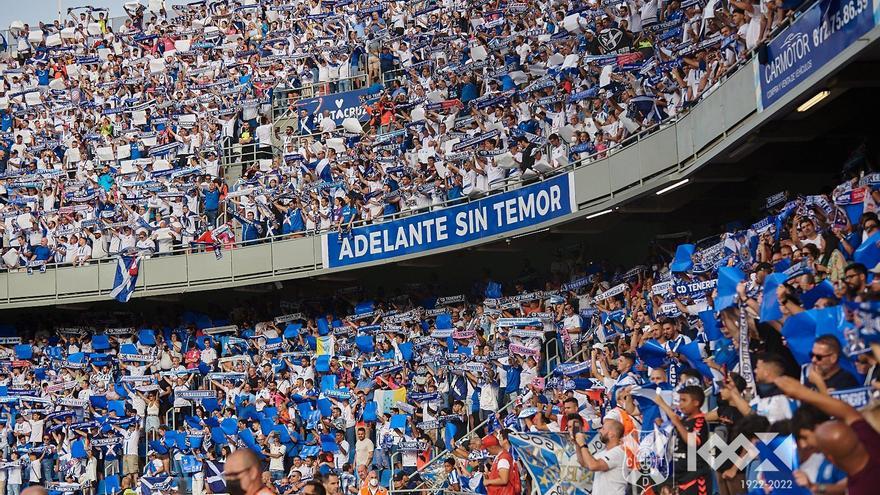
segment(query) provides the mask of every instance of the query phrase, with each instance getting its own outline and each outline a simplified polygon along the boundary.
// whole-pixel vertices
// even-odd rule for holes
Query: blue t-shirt
[[[462,198],[462,188],[456,185],[448,189],[447,197],[449,201],[456,200]]]
[[[282,226],[282,233],[287,234],[299,232],[305,230],[302,214],[302,210],[298,208],[288,210],[284,224]]]
[[[397,203],[389,203],[385,203],[385,204],[383,208],[383,214],[384,216],[388,216],[396,214],[398,211],[398,207]]]
[[[106,173],[99,176],[98,184],[106,191],[109,191],[112,187],[114,183],[113,175]]]
[[[355,213],[355,209],[349,205],[345,205],[342,209],[342,219],[343,223],[348,223],[353,217]]]
[[[507,375],[507,384],[505,390],[506,393],[512,393],[520,390],[521,376],[522,369],[518,366],[514,366],[506,365],[505,368]]]
[[[41,86],[49,86],[49,70],[45,69],[36,69],[35,73],[38,79],[38,84]]]
[[[204,190],[205,202],[205,210],[216,210],[219,208],[219,204],[220,192],[218,188],[213,191],[209,190]]]
[[[45,261],[49,260],[52,254],[52,250],[47,246],[39,245],[33,248],[33,252],[35,256],[35,259],[41,261]]]

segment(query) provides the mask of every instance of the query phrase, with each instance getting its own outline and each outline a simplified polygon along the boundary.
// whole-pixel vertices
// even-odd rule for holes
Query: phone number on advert
[[[851,22],[857,19],[861,14],[867,10],[869,4],[868,0],[852,0],[842,5],[838,11],[830,15],[823,21],[819,27],[813,29],[813,38],[814,46],[818,46],[825,41],[836,32],[842,30]]]

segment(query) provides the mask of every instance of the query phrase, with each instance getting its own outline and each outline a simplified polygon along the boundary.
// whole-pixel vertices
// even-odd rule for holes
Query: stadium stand
[[[5,188],[2,268],[39,268],[58,263],[81,265],[122,252],[138,252],[144,256],[215,246],[233,241],[256,242],[268,236],[295,236],[377,222],[390,216],[426,211],[551,175],[608,154],[631,138],[678,116],[711,91],[784,19],[785,8],[759,13],[746,3],[702,15],[699,3],[585,5],[512,3],[501,10],[485,3],[463,15],[455,5],[288,4],[283,2],[197,2],[158,11],[127,5],[127,19],[114,31],[106,10],[73,9],[62,23],[14,26],[9,33],[16,58],[7,58],[1,129],[6,135],[0,161]]]
[[[172,317],[98,310],[69,320],[11,321],[0,328],[0,481],[9,495],[38,484],[57,494],[413,494],[636,493],[735,494],[779,489],[802,493],[874,493],[880,466],[880,437],[865,406],[880,383],[876,356],[880,263],[879,175],[868,160],[848,164],[845,180],[828,193],[774,196],[754,223],[650,256],[644,263],[618,270],[575,253],[513,279],[474,279],[472,288],[445,295],[426,282],[389,294],[346,291],[230,308],[224,315],[183,310]],[[798,2],[497,2],[199,2],[183,5],[125,3],[127,18],[115,29],[107,11],[86,7],[53,24],[13,25],[4,62],[3,113],[3,268],[33,271],[124,254],[156,256],[194,249],[221,251],[235,243],[336,230],[342,239],[355,226],[442,207],[549,179],[577,164],[609,155],[639,133],[656,131],[700,101],[798,11]],[[743,462],[694,454],[712,435],[758,450]]]
[[[582,445],[596,431],[607,445],[600,455],[575,454],[582,465],[595,472],[594,485],[629,481],[621,463],[647,446],[662,457],[682,428],[708,435],[707,422],[745,433],[756,422],[787,422],[811,432],[822,416],[805,405],[795,409],[794,398],[832,414],[861,415],[845,403],[808,390],[793,376],[832,396],[866,395],[877,381],[876,361],[866,346],[874,342],[876,282],[866,278],[880,267],[878,219],[864,204],[839,206],[841,196],[870,198],[880,179],[854,171],[854,178],[838,186],[833,193],[778,200],[763,218],[746,229],[686,245],[627,270],[610,270],[574,255],[505,283],[490,278],[477,282],[469,293],[441,296],[428,285],[417,284],[403,295],[381,299],[350,291],[265,308],[247,305],[220,317],[184,311],[174,323],[99,311],[76,327],[57,323],[4,338],[0,351],[8,366],[0,376],[4,420],[1,435],[7,486],[45,484],[55,491],[111,493],[129,487],[144,493],[222,493],[224,462],[234,449],[251,448],[267,462],[269,482],[281,493],[298,493],[310,479],[339,480],[344,494],[370,488],[371,478],[398,490],[438,488],[485,494],[486,480],[497,479],[499,452],[516,446],[515,432],[557,432]],[[677,482],[726,483],[730,491],[762,475],[732,464],[716,477],[705,462],[691,480],[672,458]],[[824,461],[821,443],[795,479],[800,483],[839,485],[846,477],[846,465],[816,471]],[[673,392],[691,397],[688,422],[661,421]],[[742,358],[754,363],[754,370],[739,367]]]

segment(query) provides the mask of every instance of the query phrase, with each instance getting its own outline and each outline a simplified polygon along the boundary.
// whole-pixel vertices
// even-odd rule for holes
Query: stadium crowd
[[[70,9],[64,19],[33,25],[15,23],[10,29],[0,88],[0,210],[3,254],[0,268],[42,268],[51,263],[83,264],[124,251],[158,254],[239,240],[253,242],[272,235],[294,235],[376,221],[401,212],[418,212],[464,198],[485,195],[512,182],[543,177],[578,160],[602,157],[629,138],[683,112],[711,90],[794,10],[798,2],[608,1],[487,2],[215,1],[176,5],[150,0],[147,5],[126,2],[124,22],[112,22],[109,11],[87,7]],[[299,96],[368,88],[361,107],[342,115],[332,108],[301,107]],[[226,181],[223,163],[242,163],[242,178]],[[275,117],[292,117],[289,127],[272,126]]]
[[[371,295],[356,286],[325,296],[310,295],[239,307],[220,318],[187,311],[167,318],[119,313],[86,315],[77,327],[67,321],[17,328],[2,340],[0,470],[10,495],[27,485],[45,484],[56,493],[246,493],[262,483],[273,493],[385,494],[388,489],[438,487],[471,493],[517,495],[532,482],[509,450],[514,432],[560,432],[575,444],[578,463],[591,473],[593,492],[622,494],[648,476],[654,493],[737,494],[780,487],[812,493],[874,494],[880,463],[875,415],[864,407],[880,386],[880,372],[872,346],[880,341],[880,223],[876,211],[880,174],[850,170],[847,181],[823,194],[793,197],[781,193],[768,198],[764,217],[751,224],[730,225],[727,232],[665,251],[658,243],[643,264],[629,269],[589,261],[580,253],[560,254],[543,272],[525,264],[517,278],[502,284],[487,272],[468,292],[444,296],[438,284],[425,282]],[[775,470],[761,469],[766,452],[742,466],[729,459],[717,467],[702,457],[689,467],[688,442],[704,445],[711,434],[731,440],[741,435],[752,442],[771,432],[796,440],[797,461],[788,465],[788,478],[770,478]],[[628,457],[642,459],[647,452],[664,461],[645,471],[626,469]]]
[[[845,182],[820,195],[769,198],[765,217],[696,243],[654,250],[644,264],[627,269],[562,254],[541,273],[527,266],[518,279],[502,282],[487,275],[469,291],[444,293],[427,283],[388,296],[352,290],[211,316],[184,311],[172,320],[116,314],[86,315],[82,321],[20,327],[0,341],[0,486],[11,495],[32,484],[60,494],[252,493],[260,483],[275,494],[384,494],[390,489],[438,487],[471,493],[519,495],[533,480],[510,452],[512,432],[554,432],[568,435],[596,493],[622,495],[648,477],[655,493],[736,494],[780,488],[820,494],[869,494],[880,484],[880,442],[872,413],[849,405],[880,386],[876,354],[880,281],[880,175],[853,169]],[[232,243],[235,217],[243,241],[338,228],[490,193],[512,181],[540,178],[577,160],[598,157],[683,111],[709,92],[797,6],[782,2],[421,2],[340,2],[198,2],[185,6],[126,4],[127,21],[114,30],[107,11],[81,7],[57,23],[13,27],[14,56],[6,55],[0,104],[3,267],[44,267],[51,263],[82,263],[132,249],[155,255],[198,244]],[[760,462],[688,465],[688,442],[704,445],[711,433],[758,443],[765,432],[794,435],[798,458],[788,479],[772,479]],[[295,105],[307,87],[323,94],[369,88],[359,123]],[[221,162],[238,153],[246,164],[241,179],[227,184]],[[276,133],[272,108],[280,104],[297,124]],[[665,461],[642,473],[627,463],[648,453]]]

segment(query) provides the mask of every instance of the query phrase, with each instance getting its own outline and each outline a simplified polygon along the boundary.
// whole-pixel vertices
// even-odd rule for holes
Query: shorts
[[[710,476],[700,476],[688,482],[677,484],[677,491],[679,495],[712,495],[712,484]]]
[[[138,465],[139,457],[136,455],[124,455],[123,458],[123,475],[134,474],[138,474],[139,472]]]

